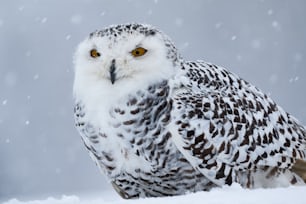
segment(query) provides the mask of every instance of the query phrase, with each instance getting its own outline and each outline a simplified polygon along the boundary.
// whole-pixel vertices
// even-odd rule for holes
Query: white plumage
[[[152,26],[140,24],[126,24],[113,26],[94,32],[80,44],[75,55],[75,71],[74,94],[76,103],[75,110],[76,125],[91,156],[101,170],[105,174],[116,190],[123,198],[176,195],[203,190],[236,182],[247,188],[285,186],[292,184],[304,184],[306,144],[306,131],[299,122],[258,89],[224,68],[200,61],[192,62],[184,60],[178,53],[174,45],[166,35]]]

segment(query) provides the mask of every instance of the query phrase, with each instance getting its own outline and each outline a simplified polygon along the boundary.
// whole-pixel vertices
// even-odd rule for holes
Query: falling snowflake
[[[233,41],[237,39],[237,35],[236,37],[235,35],[231,37],[232,42]]]
[[[68,40],[72,39],[71,38],[71,35],[66,35],[65,39]]]
[[[43,24],[47,22],[47,18],[45,17],[41,19],[41,23]]]
[[[7,100],[6,99],[2,101],[2,105],[6,105],[7,104]]]
[[[293,83],[299,80],[299,77],[297,76],[289,79],[289,83]]]
[[[272,9],[269,9],[267,13],[267,14],[271,16],[272,14],[273,16],[274,12]]]
[[[39,79],[39,74],[35,74],[33,77],[34,81],[35,80]]]
[[[218,29],[224,24],[221,22],[219,22],[215,24],[215,28]]]

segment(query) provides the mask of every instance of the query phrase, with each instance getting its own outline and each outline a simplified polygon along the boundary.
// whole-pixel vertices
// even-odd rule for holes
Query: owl
[[[74,56],[75,76],[73,89],[75,101],[74,115],[75,124],[90,155],[100,170],[107,178],[119,195],[126,199],[145,197],[172,196],[201,191],[207,191],[213,188],[238,183],[245,188],[273,187],[305,184],[306,176],[306,131],[299,121],[286,112],[269,97],[253,85],[223,67],[201,61],[188,61],[182,58],[175,46],[168,36],[153,26],[133,23],[112,26],[91,33],[78,47]]]

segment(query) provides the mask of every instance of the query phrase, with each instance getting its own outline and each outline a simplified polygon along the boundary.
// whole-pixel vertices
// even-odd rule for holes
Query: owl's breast
[[[150,171],[164,165],[165,161],[163,157],[167,157],[171,152],[171,144],[169,141],[170,136],[166,128],[165,128],[170,119],[170,112],[172,105],[167,99],[169,92],[169,88],[166,81],[150,86],[146,89],[140,90],[116,101],[112,101],[112,103],[106,102],[107,98],[100,102],[94,105],[90,103],[90,108],[86,108],[88,104],[77,103],[75,111],[76,125],[81,133],[84,142],[93,158],[102,168],[107,167],[104,171],[108,175],[112,176],[123,171],[132,172],[138,168],[144,169]]]
[[[167,99],[169,89],[166,82],[150,87],[144,91],[138,91],[137,93],[129,95],[126,100],[112,106],[110,110],[107,122],[107,129],[105,134],[110,136],[112,140],[116,140],[124,150],[125,159],[129,159],[130,155],[132,157],[141,158],[150,163],[150,168],[156,168],[159,164],[160,158],[156,158],[158,153],[162,158],[166,153],[170,136],[166,128],[166,124],[169,124],[171,104]]]
[[[98,125],[92,125],[89,120],[83,123],[83,127],[81,131],[84,142],[91,156],[101,170],[116,187],[120,194],[124,192],[127,197],[140,196],[149,196],[178,195],[184,193],[187,189],[190,191],[196,191],[205,189],[209,189],[212,185],[202,174],[194,169],[175,146],[168,128],[171,116],[172,102],[168,100],[169,90],[167,83],[163,83],[155,86],[150,87],[144,91],[140,91],[127,97],[125,101],[120,101],[116,103],[112,104],[111,108],[104,112],[105,115],[97,116],[103,118]],[[85,111],[82,115],[87,115]]]

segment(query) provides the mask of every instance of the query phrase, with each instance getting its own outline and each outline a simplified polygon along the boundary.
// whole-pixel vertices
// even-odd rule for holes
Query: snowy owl
[[[74,57],[75,71],[74,89],[75,105],[74,113],[76,126],[91,157],[119,194],[124,198],[150,197],[179,195],[189,192],[204,191],[216,187],[237,183],[246,188],[271,187],[306,184],[306,131],[299,121],[286,112],[269,97],[256,87],[222,67],[201,61],[188,61],[183,59],[168,36],[148,24],[127,24],[110,26],[102,30],[91,33],[78,47]]]

